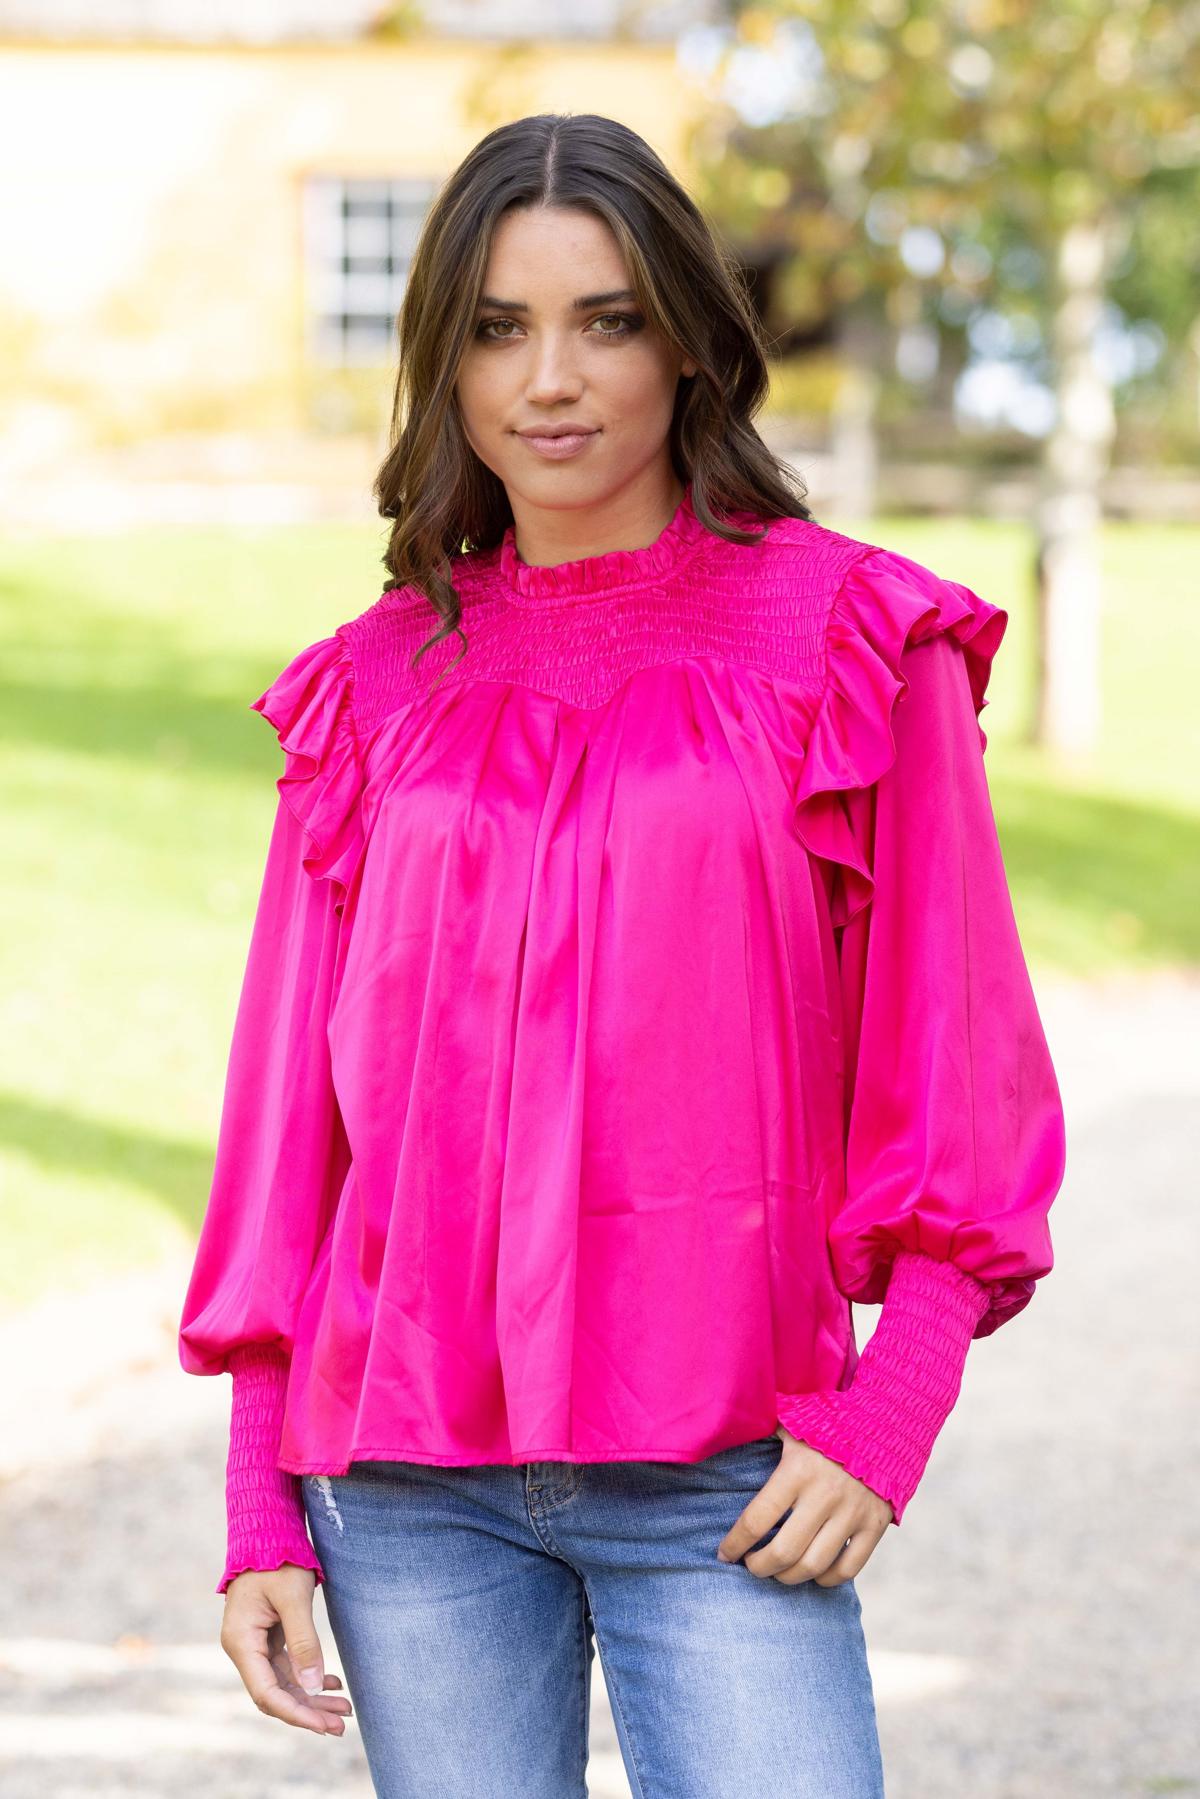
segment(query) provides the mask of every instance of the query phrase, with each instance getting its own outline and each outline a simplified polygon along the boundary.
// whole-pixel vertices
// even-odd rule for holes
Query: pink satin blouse
[[[276,728],[286,757],[232,1044],[211,1194],[181,1321],[179,1359],[189,1373],[222,1373],[238,1345],[274,1344],[291,1357],[278,1468],[327,1475],[363,1458],[458,1464],[699,1458],[772,1431],[786,1397],[848,1387],[857,1362],[850,1301],[880,1302],[899,1249],[950,1262],[988,1287],[978,1338],[1021,1311],[1053,1261],[1046,1216],[1064,1174],[1060,1096],[1017,934],[985,775],[980,710],[1007,614],[912,560],[803,520],[734,518],[762,541],[733,544],[700,523],[690,490],[653,544],[547,567],[523,563],[513,539],[454,559],[464,632],[410,662],[441,621],[415,590],[394,590],[291,660],[254,706]]]

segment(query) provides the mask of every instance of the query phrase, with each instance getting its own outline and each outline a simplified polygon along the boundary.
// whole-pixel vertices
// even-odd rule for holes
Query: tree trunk
[[[1034,730],[1036,740],[1067,756],[1087,757],[1099,742],[1101,719],[1101,654],[1102,591],[1099,550],[1100,484],[1109,464],[1116,425],[1111,390],[1096,357],[1095,344],[1114,245],[1112,224],[1104,218],[1077,222],[1066,229],[1057,248],[1052,338],[1057,380],[1058,417],[1045,449],[1037,517],[1040,660]]]
[[[843,321],[838,340],[843,365],[831,417],[831,485],[836,509],[852,522],[870,519],[877,509],[879,457],[876,411],[881,382],[878,370],[882,349],[879,325],[864,309],[852,312]]]

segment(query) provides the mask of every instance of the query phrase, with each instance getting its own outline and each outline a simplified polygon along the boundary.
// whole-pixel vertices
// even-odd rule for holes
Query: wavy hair
[[[585,209],[609,225],[623,253],[633,289],[649,323],[697,364],[697,374],[680,379],[670,428],[670,456],[679,480],[691,483],[693,511],[709,529],[738,543],[759,541],[756,533],[725,519],[731,513],[811,519],[803,480],[771,454],[752,422],[769,390],[766,343],[743,274],[685,190],[643,138],[621,122],[597,114],[534,114],[495,128],[479,141],[442,185],[422,223],[397,322],[399,357],[386,456],[372,485],[380,515],[393,521],[383,561],[394,586],[411,586],[429,598],[444,623],[416,654],[461,628],[461,607],[448,562],[455,554],[496,546],[514,517],[504,485],[467,441],[454,394],[460,366],[471,342],[496,222],[510,209],[549,206]]]

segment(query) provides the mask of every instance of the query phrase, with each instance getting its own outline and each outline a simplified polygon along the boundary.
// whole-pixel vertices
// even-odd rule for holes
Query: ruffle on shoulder
[[[353,712],[353,665],[346,641],[338,633],[311,644],[295,656],[250,707],[267,718],[278,734],[286,762],[277,782],[278,792],[308,833],[310,845],[302,864],[313,880],[330,880],[338,890],[334,909],[341,914],[346,889],[362,848],[361,808],[362,768]]]
[[[909,686],[901,671],[901,656],[906,647],[948,633],[963,649],[977,721],[985,705],[992,664],[1008,625],[1009,614],[958,583],[942,579],[921,564],[897,552],[874,548],[851,567],[833,601],[827,623],[825,689],[810,730],[794,791],[796,831],[810,853],[838,866],[840,877],[833,896],[833,924],[843,926],[870,902],[874,889],[867,832],[867,813],[859,798],[891,767],[897,755],[892,725],[894,706]],[[987,736],[979,724],[981,749],[986,749]]]

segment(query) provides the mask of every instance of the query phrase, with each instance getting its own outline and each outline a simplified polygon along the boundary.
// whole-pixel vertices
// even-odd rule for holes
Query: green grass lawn
[[[273,731],[248,707],[293,652],[365,608],[384,586],[380,527],[292,527],[249,530],[148,530],[125,536],[24,541],[0,547],[6,869],[3,891],[3,1243],[0,1306],[23,1302],[52,1285],[73,1287],[191,1241],[205,1204],[228,1043],[281,758]],[[1087,772],[1055,770],[1024,743],[1032,639],[1023,533],[1010,525],[879,520],[837,526],[916,557],[1013,613],[985,716],[989,771],[1016,908],[1031,965],[1085,972],[1200,960],[1196,871],[1200,863],[1200,732],[1192,690],[1200,628],[1186,575],[1200,545],[1200,530],[1119,525],[1107,527],[1103,746]]]

